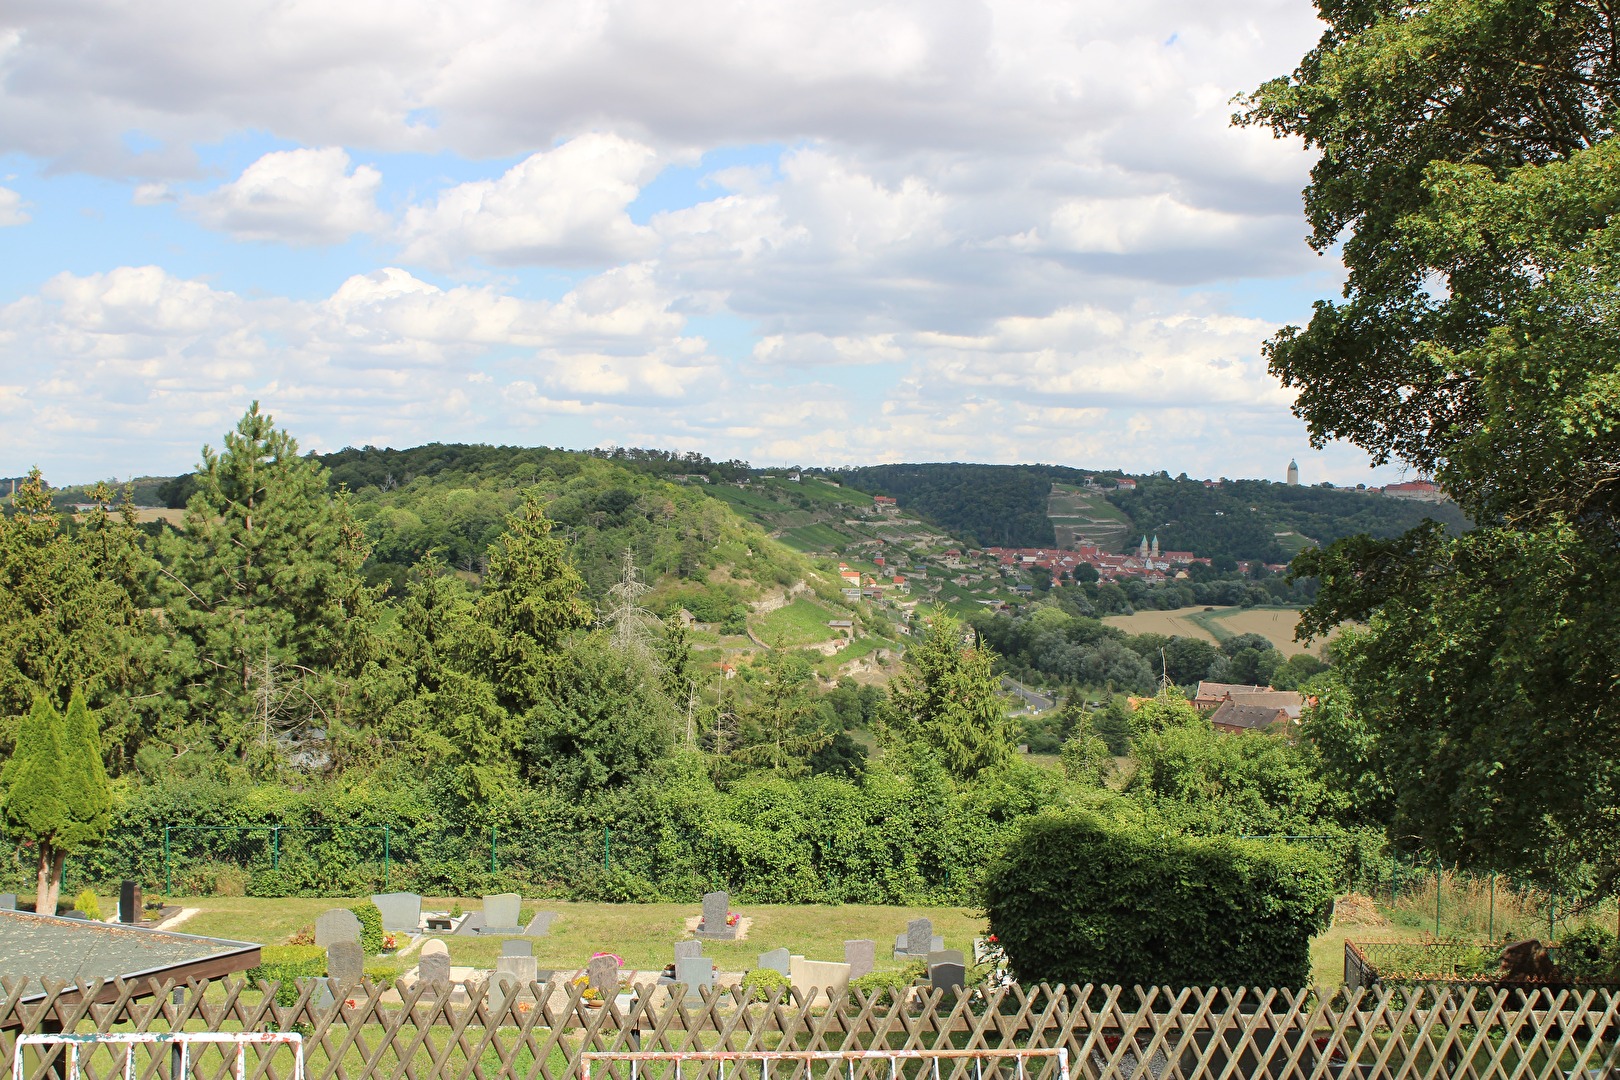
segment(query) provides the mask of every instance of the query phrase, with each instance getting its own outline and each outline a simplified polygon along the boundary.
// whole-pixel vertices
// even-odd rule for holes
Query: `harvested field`
[[[1212,609],[1195,607],[1169,611],[1140,611],[1130,616],[1107,616],[1103,622],[1132,634],[1151,633],[1194,638],[1213,642],[1236,635],[1254,633],[1267,638],[1284,656],[1310,652],[1319,655],[1324,642],[1319,638],[1307,646],[1292,639],[1300,612],[1293,608],[1255,608],[1219,607]]]

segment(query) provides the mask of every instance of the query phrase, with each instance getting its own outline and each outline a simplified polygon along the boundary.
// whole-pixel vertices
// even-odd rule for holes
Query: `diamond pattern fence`
[[[1183,989],[1014,985],[963,992],[919,988],[897,997],[852,991],[840,999],[788,990],[756,1002],[731,989],[680,996],[648,986],[594,1008],[577,988],[542,984],[467,994],[423,985],[396,995],[369,983],[323,1005],[323,982],[304,981],[296,1004],[285,1006],[237,981],[88,985],[82,993],[62,984],[0,980],[0,1080],[51,1080],[66,1073],[61,1051],[25,1049],[21,1078],[8,1075],[17,1035],[37,1032],[296,1031],[303,1035],[308,1080],[578,1080],[582,1054],[684,1051],[924,1051],[887,1059],[775,1061],[775,1080],[1016,1080],[1058,1080],[1056,1057],[1009,1059],[941,1052],[1063,1046],[1073,1080],[1620,1080],[1620,996],[1612,991],[1413,986],[1328,991]],[[131,1080],[235,1080],[235,1054],[199,1046],[181,1073],[178,1056],[158,1048],[134,1063]],[[250,1046],[242,1080],[292,1080],[293,1054],[284,1046]],[[122,1048],[80,1053],[79,1067],[86,1080],[114,1080],[126,1074]],[[686,1061],[680,1080],[720,1080],[725,1054],[720,1061]],[[592,1080],[630,1080],[630,1061],[596,1061]],[[635,1080],[674,1080],[672,1061],[642,1060]],[[723,1074],[731,1080],[751,1080],[763,1071],[733,1058]]]

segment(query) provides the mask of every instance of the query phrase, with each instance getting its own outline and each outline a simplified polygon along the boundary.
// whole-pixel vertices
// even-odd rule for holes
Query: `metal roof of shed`
[[[93,981],[216,978],[258,965],[259,944],[77,919],[42,916],[29,912],[0,910],[0,978],[25,978],[31,981],[29,998],[42,977],[64,980],[81,989]]]

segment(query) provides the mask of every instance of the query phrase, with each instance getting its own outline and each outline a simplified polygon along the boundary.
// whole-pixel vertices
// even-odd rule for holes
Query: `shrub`
[[[743,1003],[767,1001],[773,994],[779,994],[790,986],[788,978],[778,971],[768,968],[762,968],[748,972],[741,983],[742,999]]]
[[[86,888],[78,893],[74,900],[74,907],[88,919],[96,921],[100,921],[102,917],[97,896],[92,889]]]
[[[296,1004],[298,997],[297,979],[326,976],[326,954],[323,948],[312,945],[288,945],[284,946],[266,946],[261,949],[260,965],[247,971],[248,985],[258,988],[265,982],[279,983],[275,999],[277,1004],[285,1006]]]
[[[881,1008],[890,1006],[898,999],[903,999],[909,989],[924,970],[919,964],[898,970],[873,971],[852,981],[851,987],[868,996],[877,994],[877,1003]]]
[[[1620,967],[1620,944],[1614,934],[1599,926],[1588,923],[1564,935],[1553,954],[1553,960],[1562,974],[1575,982],[1613,982]]]
[[[364,976],[374,984],[387,988],[392,988],[398,978],[405,970],[404,966],[397,961],[387,960],[374,960],[364,964]]]
[[[360,922],[360,940],[364,953],[369,956],[374,956],[382,952],[384,935],[380,910],[373,902],[365,901],[350,908]]]
[[[999,939],[1018,978],[1027,982],[1116,984],[1150,986],[1303,987],[1310,981],[1309,939],[1327,926],[1334,892],[1330,862],[1314,850],[1231,838],[1170,835],[1148,827],[1107,823],[1087,813],[1042,816],[1027,822],[986,875],[985,895],[991,930]]]

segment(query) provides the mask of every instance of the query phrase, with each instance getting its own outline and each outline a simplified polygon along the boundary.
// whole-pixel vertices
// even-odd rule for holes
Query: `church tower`
[[[1151,547],[1150,554],[1152,559],[1157,560],[1160,556],[1160,548],[1158,538],[1154,535],[1151,542]]]
[[[1298,486],[1300,482],[1299,477],[1299,468],[1296,460],[1291,460],[1287,469],[1287,484],[1291,486]]]
[[[1138,550],[1138,557],[1142,559],[1148,558],[1150,553],[1150,548],[1147,536],[1143,534]]]

